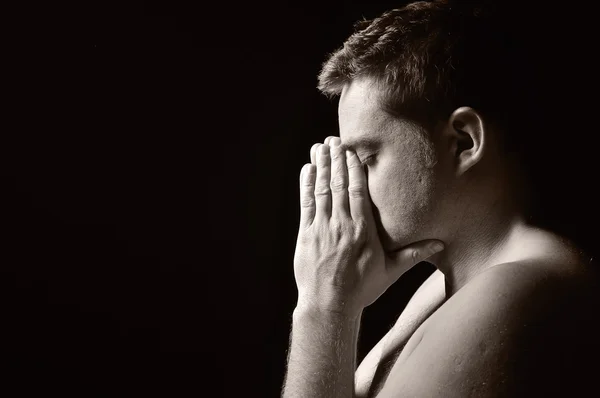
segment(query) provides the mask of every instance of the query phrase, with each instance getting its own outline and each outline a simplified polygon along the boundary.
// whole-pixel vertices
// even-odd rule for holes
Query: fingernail
[[[438,252],[444,249],[444,245],[441,243],[439,242],[437,242],[432,245],[432,249],[437,252]]]
[[[324,144],[319,147],[319,151],[321,155],[328,155],[329,153],[329,146]]]

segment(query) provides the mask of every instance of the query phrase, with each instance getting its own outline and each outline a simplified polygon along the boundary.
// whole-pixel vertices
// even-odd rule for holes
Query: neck
[[[562,256],[568,246],[562,238],[542,229],[526,224],[523,218],[517,215],[510,217],[498,217],[494,219],[489,215],[485,217],[473,217],[478,220],[466,226],[464,222],[451,241],[446,241],[446,249],[427,260],[436,266],[445,276],[446,297],[449,298],[453,295],[472,279],[483,271],[497,265],[530,259]]]
[[[482,186],[481,190],[471,192],[469,196],[461,195],[455,200],[457,206],[452,206],[455,217],[449,224],[454,226],[453,230],[441,238],[445,244],[446,249],[427,260],[436,266],[445,276],[446,298],[450,297],[481,272],[498,264],[522,260],[528,255],[522,246],[523,238],[542,231],[526,224],[523,214],[525,204],[515,199],[523,197],[522,186],[519,174],[496,167],[497,177],[491,182],[487,179],[485,185],[471,178],[467,183],[472,186]],[[462,203],[473,203],[474,205],[465,207]]]

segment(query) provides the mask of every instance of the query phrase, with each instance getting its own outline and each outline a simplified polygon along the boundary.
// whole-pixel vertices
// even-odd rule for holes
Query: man
[[[534,76],[519,77],[528,68],[523,57],[518,68],[510,63],[516,56],[510,32],[501,35],[495,12],[468,6],[455,7],[444,2],[416,2],[363,24],[325,64],[319,78],[319,89],[329,95],[340,95],[338,111],[340,134],[312,147],[311,162],[302,168],[300,190],[301,217],[294,263],[298,300],[294,313],[284,397],[494,397],[581,396],[593,372],[583,360],[595,358],[597,347],[594,314],[597,297],[597,275],[587,252],[566,236],[532,222],[535,209],[542,203],[535,188],[535,176],[527,166],[526,132],[540,120],[531,106]],[[438,269],[417,291],[395,325],[356,368],[356,347],[362,311],[410,268],[425,259]]]

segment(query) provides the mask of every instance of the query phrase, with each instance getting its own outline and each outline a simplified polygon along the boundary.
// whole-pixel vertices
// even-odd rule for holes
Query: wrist
[[[307,301],[301,301],[299,300],[293,312],[293,319],[296,320],[308,318],[325,322],[353,322],[359,319],[362,314],[362,309],[358,310],[352,310],[349,308],[341,306],[326,306],[316,305]]]

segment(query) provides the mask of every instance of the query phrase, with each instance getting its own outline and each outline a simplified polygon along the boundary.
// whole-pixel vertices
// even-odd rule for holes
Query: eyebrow
[[[339,146],[344,150],[349,149],[355,151],[360,148],[367,149],[374,149],[379,146],[379,142],[372,138],[366,137],[356,139],[347,141]]]

